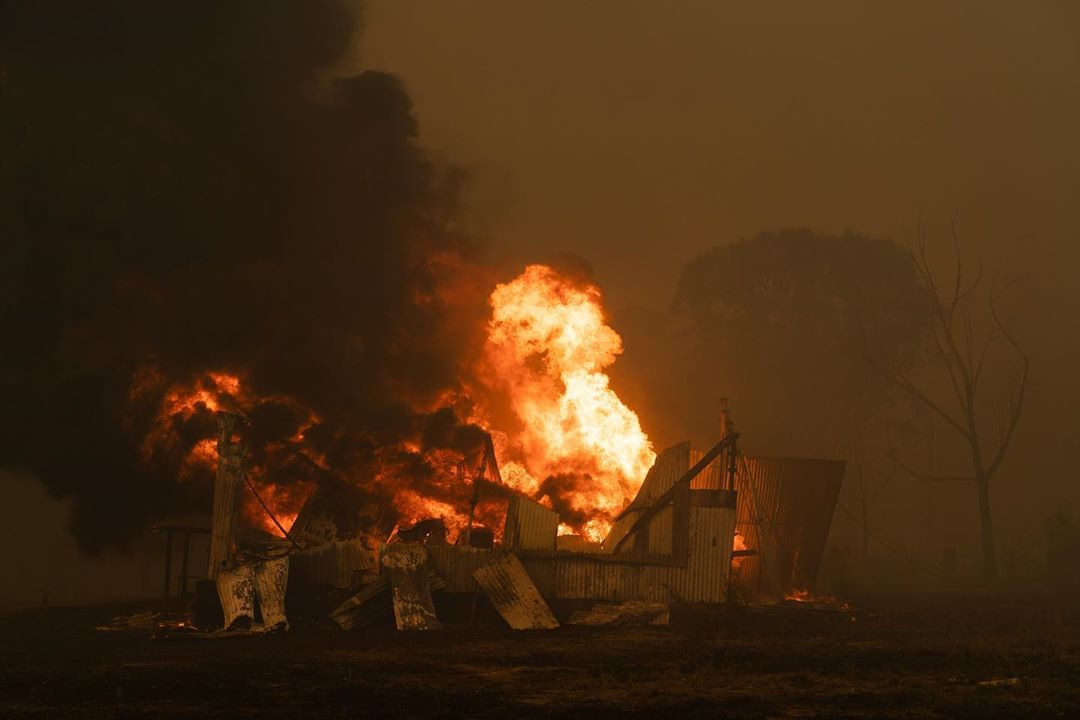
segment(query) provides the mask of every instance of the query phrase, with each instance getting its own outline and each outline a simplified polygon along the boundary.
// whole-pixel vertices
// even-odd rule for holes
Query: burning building
[[[605,370],[621,351],[621,339],[605,322],[599,289],[547,266],[535,265],[490,293],[491,317],[483,353],[462,392],[423,414],[424,422],[398,442],[367,447],[367,462],[339,474],[308,436],[318,432],[321,419],[297,406],[293,414],[307,419],[296,433],[268,441],[257,421],[241,412],[250,402],[239,379],[221,372],[194,389],[167,394],[165,415],[146,445],[169,442],[169,419],[207,410],[218,412],[218,438],[193,443],[186,464],[214,468],[213,509],[207,577],[213,581],[226,627],[251,626],[259,616],[263,628],[286,627],[285,595],[319,587],[352,594],[330,614],[343,628],[358,627],[394,613],[400,628],[427,628],[439,625],[431,593],[486,595],[512,627],[550,627],[555,621],[548,604],[566,601],[625,604],[716,603],[725,601],[736,584],[750,597],[768,600],[813,587],[844,468],[842,461],[749,459],[738,452],[738,435],[725,408],[717,444],[702,452],[684,442],[655,453],[636,416],[610,388]]]

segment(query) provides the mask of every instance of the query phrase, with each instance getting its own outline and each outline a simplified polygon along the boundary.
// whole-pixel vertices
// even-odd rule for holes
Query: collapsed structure
[[[551,607],[562,601],[593,602],[591,610],[576,613],[569,621],[585,624],[639,620],[663,622],[670,603],[723,603],[735,588],[750,599],[769,600],[814,587],[845,465],[844,461],[749,458],[738,453],[738,437],[725,412],[720,441],[705,452],[694,451],[687,441],[660,452],[633,501],[621,512],[601,544],[573,535],[559,535],[560,518],[555,511],[521,494],[509,498],[500,544],[489,533],[472,532],[472,518],[456,544],[448,544],[443,521],[434,518],[407,529],[397,528],[397,514],[361,490],[305,457],[319,483],[289,530],[279,526],[285,538],[241,538],[237,517],[238,497],[246,483],[240,416],[219,412],[218,466],[215,484],[208,573],[221,606],[224,628],[286,629],[286,597],[312,587],[333,587],[350,596],[329,613],[342,629],[362,627],[392,616],[399,630],[434,629],[442,625],[434,603],[436,596],[471,598],[473,609],[482,593],[512,629],[547,629],[560,625]],[[499,473],[491,441],[480,450],[475,465],[462,464],[465,478]]]

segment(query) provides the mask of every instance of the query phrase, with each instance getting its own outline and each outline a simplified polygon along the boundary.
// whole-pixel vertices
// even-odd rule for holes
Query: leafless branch
[[[989,304],[992,317],[998,330],[1008,343],[1017,353],[1021,361],[1021,371],[1014,390],[1010,399],[1009,408],[999,432],[999,444],[993,459],[986,471],[988,478],[992,477],[998,469],[1004,457],[1011,442],[1023,410],[1030,365],[1029,357],[1015,337],[1007,328],[1001,320],[997,310],[996,303],[998,295],[1008,289],[1006,285],[999,293],[992,290]]]
[[[894,368],[884,369],[870,358],[868,358],[872,368],[876,370],[892,383],[903,389],[940,417],[965,438],[971,438],[968,430],[955,419],[951,415],[932,400],[922,391],[902,372]]]
[[[953,483],[974,482],[974,478],[959,476],[934,476],[919,472],[907,465],[899,459],[895,451],[890,448],[890,454],[889,458],[892,463],[914,479],[920,482],[929,483]]]

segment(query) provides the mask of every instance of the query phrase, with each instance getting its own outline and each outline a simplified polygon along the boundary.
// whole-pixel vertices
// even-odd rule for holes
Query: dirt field
[[[512,633],[495,623],[422,634],[401,634],[389,628],[344,633],[316,625],[273,636],[214,639],[152,639],[144,632],[102,632],[91,629],[121,609],[105,608],[27,613],[0,618],[0,717],[83,718],[126,717],[228,718],[403,717],[413,718],[850,717],[1080,717],[1080,617],[1075,608],[1020,596],[971,596],[880,601],[856,613],[736,608],[707,612],[675,609],[672,626],[607,629],[565,627],[549,633]]]

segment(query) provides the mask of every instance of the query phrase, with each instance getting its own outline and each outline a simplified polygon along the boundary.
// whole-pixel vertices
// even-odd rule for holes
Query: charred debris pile
[[[449,623],[474,623],[495,613],[512,629],[551,629],[561,625],[667,624],[671,603],[714,604],[739,599],[754,603],[786,602],[813,606],[813,589],[844,470],[844,461],[790,458],[752,458],[738,453],[738,436],[725,410],[720,441],[703,453],[684,442],[660,451],[633,501],[618,515],[603,543],[561,533],[558,513],[522,494],[508,499],[501,537],[471,522],[452,544],[443,520],[434,517],[402,528],[395,509],[306,457],[317,485],[289,529],[277,524],[284,537],[245,532],[239,520],[242,492],[257,493],[245,473],[244,419],[239,415],[219,412],[218,461],[209,528],[171,527],[166,562],[166,600],[169,595],[173,532],[185,535],[181,595],[187,591],[189,533],[209,532],[207,576],[198,581],[182,616],[161,614],[155,627],[160,635],[194,632],[226,635],[287,630],[295,624],[334,623],[345,631],[393,622],[399,630],[433,630]],[[480,476],[497,462],[490,440],[469,459],[465,477]]]

